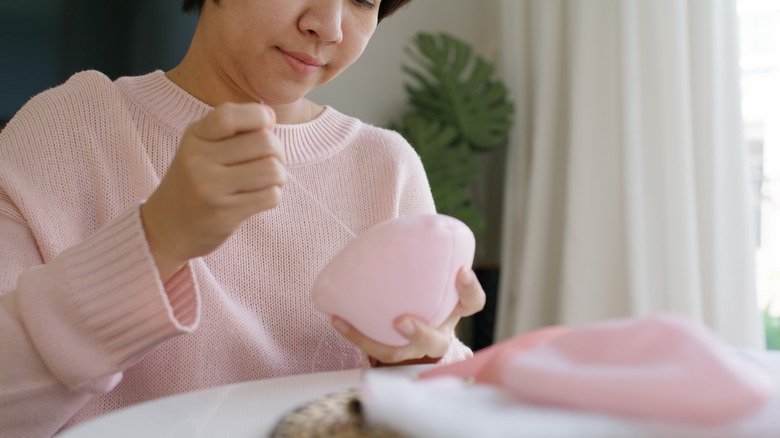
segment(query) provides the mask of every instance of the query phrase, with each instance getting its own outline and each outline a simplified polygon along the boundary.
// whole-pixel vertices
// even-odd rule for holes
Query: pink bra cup
[[[365,335],[387,345],[402,346],[409,342],[393,326],[394,320],[403,315],[412,315],[432,326],[441,325],[451,313],[459,300],[456,284],[457,275],[462,267],[472,267],[475,249],[475,239],[471,230],[462,222],[446,215],[429,214],[402,217],[383,222],[361,234],[349,243],[324,267],[316,279],[312,291],[312,299],[315,307],[326,314],[339,316]]]
[[[706,425],[720,424],[739,419],[762,406],[772,395],[775,389],[771,378],[762,370],[740,357],[714,336],[702,324],[671,315],[660,314],[646,317],[607,321],[573,330],[554,338],[523,355],[505,356],[502,371],[497,377],[505,387],[525,399],[546,404],[608,412],[613,414]]]
[[[655,420],[714,425],[737,420],[763,406],[775,393],[776,389],[771,377],[763,370],[743,359],[709,332],[702,324],[672,315],[658,314],[648,316],[604,321],[580,327],[549,327],[514,337],[477,352],[474,357],[464,361],[434,368],[421,374],[422,379],[444,376],[458,376],[501,387],[529,403],[573,409],[579,409]]]

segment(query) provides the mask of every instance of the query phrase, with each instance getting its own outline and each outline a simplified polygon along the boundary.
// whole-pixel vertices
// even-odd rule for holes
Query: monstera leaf
[[[484,229],[484,220],[472,203],[470,196],[468,195],[469,187],[475,178],[479,164],[477,158],[465,143],[458,140],[459,134],[455,128],[414,113],[408,113],[402,119],[400,125],[390,126],[407,139],[420,156],[426,171],[435,203],[438,212],[458,218],[465,223],[476,233]]]
[[[772,315],[771,310],[771,303],[763,309],[764,328],[765,327],[766,348],[772,350],[780,350],[780,317]]]
[[[507,90],[504,85],[493,77],[494,71],[493,65],[481,57],[475,55],[468,44],[444,33],[436,34],[418,33],[406,50],[408,55],[420,68],[414,68],[406,65],[402,67],[413,83],[405,86],[411,104],[415,111],[429,119],[456,127],[460,139],[475,149],[486,150],[505,146],[515,106],[507,99]]]
[[[437,211],[460,219],[478,234],[484,227],[483,215],[474,207],[471,196],[471,186],[476,176],[479,163],[477,152],[484,152],[505,146],[511,125],[514,107],[507,97],[507,91],[503,84],[493,77],[494,69],[491,63],[473,53],[469,45],[446,34],[418,33],[406,51],[417,65],[417,69],[406,65],[402,67],[411,80],[405,86],[409,99],[410,109],[392,129],[399,131],[418,152],[428,175]]]

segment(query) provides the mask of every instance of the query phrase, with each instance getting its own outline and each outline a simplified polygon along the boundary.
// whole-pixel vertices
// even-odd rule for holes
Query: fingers
[[[364,335],[345,321],[337,317],[333,317],[332,323],[335,328],[351,342],[367,355],[376,359],[385,364],[392,364],[407,361],[405,360],[416,359],[426,356],[423,347],[412,342],[405,346],[399,347],[386,345],[378,342]]]
[[[475,273],[469,267],[463,267],[459,273],[457,283],[457,288],[460,298],[459,304],[454,311],[458,313],[457,317],[463,317],[470,316],[481,311],[484,307],[486,300],[486,296],[484,291],[477,279]]]
[[[444,356],[449,347],[451,339],[452,327],[441,327],[435,328],[427,325],[413,317],[405,316],[398,319],[395,324],[396,329],[406,338],[410,340],[410,345],[414,347],[418,357],[426,356],[436,358],[440,358]]]
[[[245,218],[257,212],[267,210],[275,207],[280,203],[282,198],[280,186],[272,186],[266,189],[258,191],[234,195],[233,200],[237,209],[239,209],[238,213],[240,217]]]
[[[459,295],[459,301],[449,316],[441,326],[439,330],[454,330],[461,318],[470,316],[479,312],[483,309],[486,302],[486,296],[484,291],[471,268],[464,266],[459,272],[457,279],[456,285]]]
[[[270,107],[259,104],[235,104],[227,103],[215,108],[212,112],[199,121],[190,126],[185,135],[187,142],[196,144],[207,159],[215,164],[226,165],[233,165],[270,156],[275,156],[284,163],[285,159],[283,146],[277,136],[273,132],[275,121],[275,114]]]
[[[347,339],[367,355],[385,363],[393,363],[400,362],[410,357],[410,351],[404,347],[395,347],[382,344],[364,335],[354,328],[347,321],[335,316],[332,319],[332,325],[338,331]]]
[[[248,200],[248,204],[239,209],[253,213],[251,206],[261,205],[267,208],[275,206],[276,192],[286,181],[285,157],[283,147],[279,139],[272,131],[275,120],[275,113],[269,107],[259,104],[232,104],[228,103],[215,108],[211,113],[193,125],[189,133],[195,152],[189,155],[193,168],[188,173],[197,178],[192,184],[202,183],[208,186],[204,192],[211,192],[212,196],[203,196],[215,200],[217,205],[233,205]],[[261,192],[248,196],[235,196],[249,194],[253,192]]]
[[[431,327],[416,319],[408,316],[400,317],[395,323],[396,329],[411,342],[407,345],[400,347],[386,345],[378,342],[364,335],[342,319],[334,316],[332,322],[334,328],[365,353],[385,364],[392,364],[425,357],[442,358],[447,351],[451,341],[452,327],[447,328],[441,327],[437,328]]]
[[[282,187],[286,183],[287,173],[285,166],[275,157],[268,157],[261,159],[252,161],[237,165],[231,166],[223,171],[229,173],[229,177],[224,179],[226,186],[224,191],[234,194],[239,194],[267,189],[272,186]]]
[[[218,142],[212,142],[208,144],[209,152],[216,163],[229,166],[242,164],[251,161],[269,157],[273,157],[285,164],[285,158],[284,149],[278,137],[268,130],[261,130],[243,133],[229,139]]]
[[[226,139],[242,133],[274,128],[275,120],[275,114],[270,107],[257,103],[249,103],[239,104],[227,103],[217,107],[201,120],[191,126],[191,132],[197,137],[206,141],[217,141]]]

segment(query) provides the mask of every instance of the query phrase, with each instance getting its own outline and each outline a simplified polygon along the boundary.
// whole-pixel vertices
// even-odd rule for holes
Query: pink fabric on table
[[[472,358],[456,362],[446,366],[436,367],[420,373],[418,377],[422,379],[444,376],[458,376],[466,378],[472,378],[481,383],[492,383],[501,384],[495,380],[499,374],[496,368],[506,361],[502,356],[515,355],[527,351],[567,331],[567,328],[555,326],[540,329],[485,348],[476,353]]]
[[[710,425],[736,420],[756,410],[769,400],[775,391],[774,383],[765,372],[740,358],[700,324],[672,315],[656,315],[647,317],[612,320],[577,328],[547,328],[508,340],[476,353],[474,358],[421,373],[420,379],[448,375],[474,378],[478,382],[502,386],[528,403],[658,420]]]

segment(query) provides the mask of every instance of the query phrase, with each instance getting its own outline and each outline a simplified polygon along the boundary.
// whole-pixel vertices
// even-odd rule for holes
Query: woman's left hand
[[[429,363],[438,361],[448,351],[456,325],[462,317],[470,316],[482,310],[486,299],[485,294],[473,271],[468,268],[463,268],[459,273],[457,287],[460,299],[453,311],[443,324],[438,327],[431,327],[419,320],[411,316],[401,316],[395,322],[395,326],[399,333],[409,340],[409,344],[399,347],[382,344],[362,334],[343,319],[333,316],[332,323],[335,328],[370,357],[384,365],[389,365],[401,363]]]

